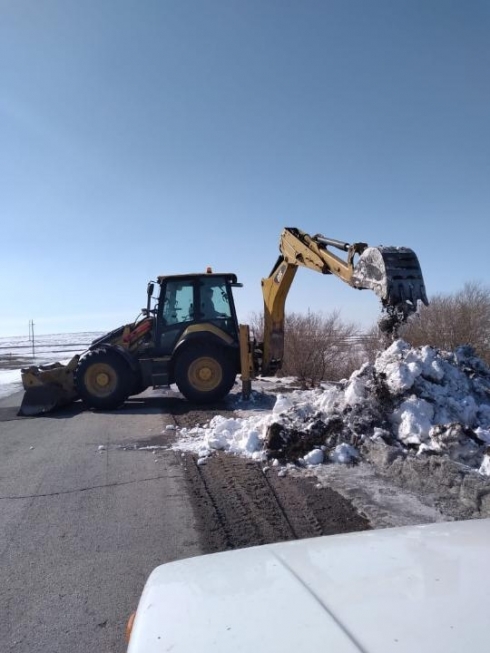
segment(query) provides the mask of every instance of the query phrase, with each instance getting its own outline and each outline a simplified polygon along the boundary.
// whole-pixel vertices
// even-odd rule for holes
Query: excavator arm
[[[411,249],[403,247],[370,247],[365,243],[350,244],[320,235],[312,236],[296,228],[284,228],[280,240],[280,255],[269,276],[262,280],[262,287],[264,303],[264,336],[260,369],[263,375],[274,373],[281,366],[284,350],[285,302],[298,267],[302,266],[323,274],[333,274],[355,289],[371,289],[382,300],[383,314],[378,326],[385,331],[395,335],[398,326],[416,311],[419,300],[428,305],[422,273],[417,257]],[[329,246],[348,253],[346,260],[333,253]]]

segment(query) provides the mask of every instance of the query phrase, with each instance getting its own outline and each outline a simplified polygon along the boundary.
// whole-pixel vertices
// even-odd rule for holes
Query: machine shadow
[[[111,410],[100,410],[94,411],[88,408],[79,400],[70,404],[42,414],[29,416],[18,415],[19,407],[0,408],[0,421],[20,420],[41,418],[62,419],[68,419],[73,418],[85,412],[94,412],[92,413],[127,415],[169,413],[176,415],[183,415],[197,411],[209,413],[214,412],[218,414],[224,413],[228,414],[238,411],[242,412],[272,409],[277,397],[275,393],[253,393],[251,400],[242,400],[239,394],[234,393],[220,401],[203,404],[191,402],[179,395],[167,396],[134,396],[129,398],[119,408]]]

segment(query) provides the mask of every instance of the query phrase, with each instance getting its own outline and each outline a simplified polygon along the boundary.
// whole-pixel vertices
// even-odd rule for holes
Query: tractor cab
[[[231,273],[215,273],[209,272],[204,274],[190,274],[166,276],[158,276],[157,281],[148,283],[148,313],[155,315],[155,327],[154,338],[155,354],[164,356],[172,354],[176,345],[183,339],[188,340],[207,334],[227,342],[236,344],[238,340],[238,324],[232,288],[242,286],[237,281],[236,275]]]

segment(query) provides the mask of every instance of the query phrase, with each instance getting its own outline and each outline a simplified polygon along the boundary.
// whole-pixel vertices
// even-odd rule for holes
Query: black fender
[[[99,349],[106,347],[111,345],[111,342],[120,337],[123,333],[126,327],[127,326],[123,325],[99,337],[92,341],[89,347],[90,350]]]
[[[90,350],[94,349],[115,352],[125,360],[133,372],[138,373],[140,372],[140,367],[138,359],[131,352],[125,348],[119,345],[104,344],[100,344],[99,346],[92,348],[91,346]]]

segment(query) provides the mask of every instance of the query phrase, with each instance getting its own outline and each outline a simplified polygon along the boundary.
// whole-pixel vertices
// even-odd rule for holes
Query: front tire
[[[175,366],[175,381],[180,391],[188,400],[198,403],[206,403],[219,400],[226,396],[234,385],[236,374],[236,369],[232,350],[228,352],[222,348],[211,345],[189,347],[179,354]]]
[[[102,410],[109,410],[119,407],[127,398],[131,392],[135,382],[133,372],[123,358],[116,352],[104,349],[97,349],[88,352],[80,361],[74,373],[75,384],[79,395],[85,404],[91,408]]]

